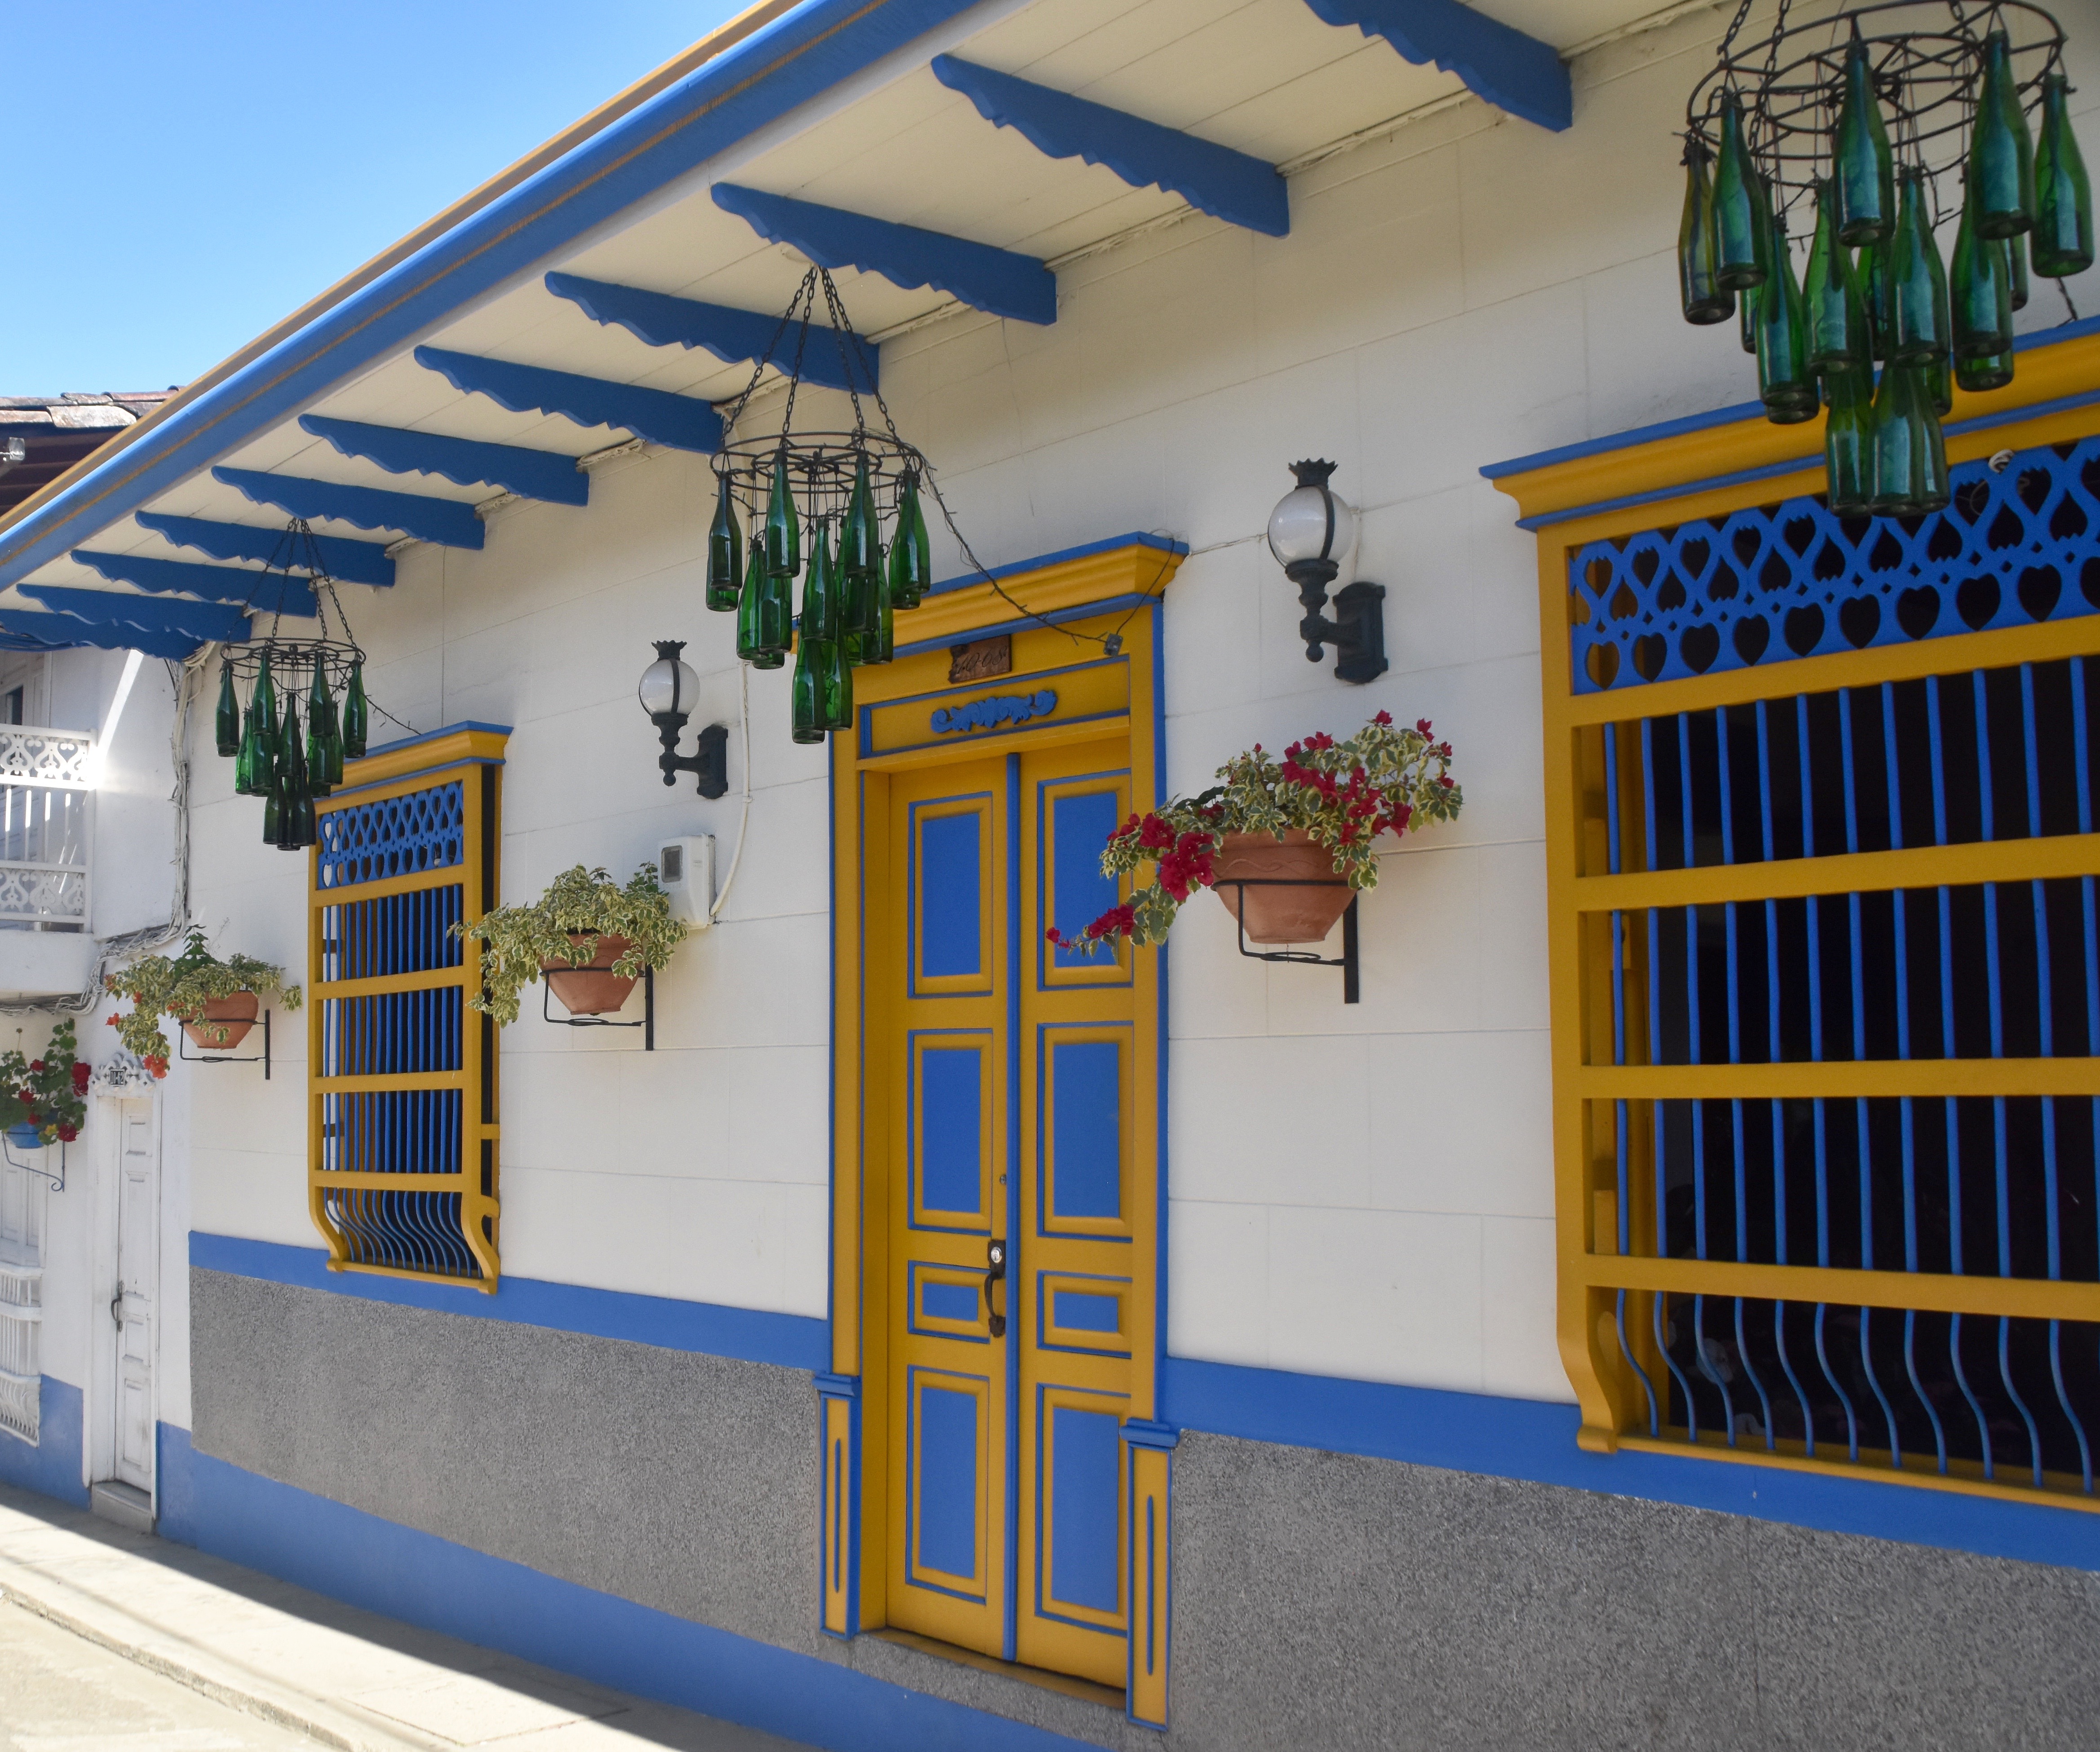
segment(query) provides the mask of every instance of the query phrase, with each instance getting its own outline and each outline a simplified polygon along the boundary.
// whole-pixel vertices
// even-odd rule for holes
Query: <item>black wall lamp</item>
[[[1335,646],[1336,678],[1355,684],[1368,683],[1388,668],[1383,649],[1382,585],[1358,580],[1346,586],[1333,596],[1334,617],[1327,618],[1328,592],[1354,541],[1354,513],[1327,484],[1337,464],[1310,459],[1289,465],[1299,484],[1278,503],[1268,522],[1268,539],[1273,553],[1298,592],[1306,613],[1299,625],[1309,662],[1321,662],[1326,644]]]
[[[699,692],[699,680],[694,670],[680,659],[685,641],[653,641],[658,657],[645,671],[638,688],[638,700],[657,728],[663,750],[658,762],[665,786],[673,786],[679,771],[694,772],[699,796],[717,799],[726,793],[726,726],[719,724],[707,725],[698,733],[696,753],[688,757],[677,753],[677,745]]]

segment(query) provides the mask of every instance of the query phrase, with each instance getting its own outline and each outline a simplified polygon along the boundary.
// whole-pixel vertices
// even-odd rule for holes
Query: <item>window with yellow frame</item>
[[[2078,337],[2023,353],[2016,397],[1959,402],[1947,427],[1955,491],[1948,510],[1921,518],[1837,519],[1821,499],[1820,429],[1741,420],[1493,471],[1540,535],[1561,1350],[1582,1406],[1583,1446],[1680,1451],[1996,1494],[2093,1503],[2100,1424],[2100,338]]]

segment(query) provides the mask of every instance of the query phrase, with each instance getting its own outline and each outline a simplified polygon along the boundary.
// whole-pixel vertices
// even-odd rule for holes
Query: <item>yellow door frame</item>
[[[935,594],[898,623],[899,655],[891,665],[855,671],[855,728],[832,737],[833,1151],[832,1239],[832,1372],[818,1377],[823,1438],[821,1625],[842,1638],[887,1625],[888,1360],[882,1311],[888,1307],[888,1121],[882,1089],[865,1076],[862,900],[869,873],[885,859],[891,773],[1081,742],[1127,742],[1132,807],[1146,808],[1158,799],[1163,753],[1160,600],[1185,550],[1133,535]],[[1154,1192],[1132,1215],[1136,1247],[1150,1252],[1154,1295],[1133,1312],[1131,1414],[1123,1430],[1128,1653],[1127,1708],[1135,1721],[1166,1724],[1169,1470],[1174,1433],[1154,1420],[1158,1357],[1164,1348],[1165,1045],[1163,949],[1136,951],[1141,1069],[1132,1077],[1136,1136],[1149,1147]],[[1011,636],[1012,671],[979,681],[951,683],[951,647],[999,635]]]

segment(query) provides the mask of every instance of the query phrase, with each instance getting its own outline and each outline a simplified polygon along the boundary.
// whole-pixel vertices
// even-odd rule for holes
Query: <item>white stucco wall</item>
[[[1730,328],[1690,329],[1677,315],[1673,254],[1681,185],[1673,129],[1725,20],[1707,11],[1578,61],[1575,130],[1558,137],[1467,102],[1294,178],[1292,236],[1273,240],[1194,218],[1061,269],[1060,320],[1043,329],[964,315],[908,333],[884,348],[884,387],[902,429],[931,454],[979,557],[998,565],[1136,529],[1168,532],[1191,546],[1166,607],[1168,774],[1185,791],[1246,744],[1353,729],[1381,707],[1450,737],[1468,802],[1461,822],[1410,839],[1362,909],[1363,1001],[1345,1009],[1337,975],[1240,960],[1222,907],[1199,899],[1175,929],[1171,982],[1170,1347],[1180,1355],[1519,1396],[1567,1397],[1555,1349],[1536,552],[1480,464],[1752,397],[1755,375]],[[506,1273],[818,1316],[827,1310],[827,823],[823,755],[788,740],[786,672],[752,675],[751,834],[726,914],[659,979],[659,1043],[543,1024],[536,988],[503,1044],[503,1252]],[[704,458],[658,452],[602,466],[586,511],[520,504],[495,516],[483,552],[412,548],[390,592],[343,587],[377,703],[420,730],[470,719],[514,725],[505,782],[504,893],[518,900],[578,860],[626,874],[667,834],[714,832],[725,867],[735,841],[737,795],[710,804],[659,782],[654,733],[632,698],[654,636],[683,636],[708,689],[695,721],[737,720],[730,622],[701,608],[699,555],[710,497]],[[187,1226],[311,1246],[303,1159],[303,1032],[284,1030],[275,1080],[177,1067],[166,1098],[190,1128]],[[1294,596],[1259,538],[1292,460],[1337,459],[1336,486],[1361,510],[1358,574],[1386,584],[1389,675],[1359,689],[1304,662]],[[302,966],[305,863],[260,844],[258,804],[240,798],[196,726],[195,909],[229,947]],[[2038,284],[2027,327],[2062,317],[2054,288]],[[742,737],[731,735],[732,787],[745,773]]]

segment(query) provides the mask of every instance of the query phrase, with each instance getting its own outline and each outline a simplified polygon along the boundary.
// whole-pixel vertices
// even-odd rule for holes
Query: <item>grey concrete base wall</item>
[[[1172,1729],[1162,1739],[1102,1705],[868,1635],[844,1644],[817,1628],[818,1411],[807,1372],[379,1303],[196,1270],[192,1283],[195,1446],[245,1469],[551,1575],[1120,1752],[1551,1752],[1641,1747],[1678,1752],[2100,1746],[2100,1577],[1826,1533],[1585,1492],[1188,1433],[1174,1455]]]
[[[1175,1454],[1172,1733],[1175,1752],[1315,1748],[1322,1752],[1558,1752],[1558,1749],[1669,1748],[1670,1752],[2041,1748],[2088,1752],[2100,1743],[2100,1578],[2088,1574],[1787,1526],[1575,1490],[1189,1433]]]

